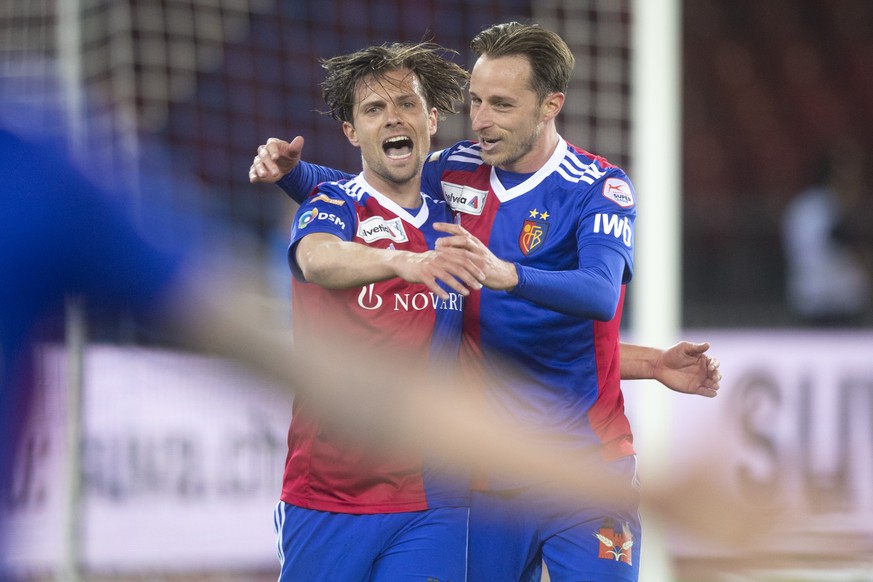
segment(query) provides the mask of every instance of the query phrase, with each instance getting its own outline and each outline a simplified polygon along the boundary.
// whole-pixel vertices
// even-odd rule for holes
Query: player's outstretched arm
[[[276,138],[270,138],[258,148],[249,171],[249,179],[251,183],[275,183],[295,202],[302,204],[320,183],[353,178],[352,174],[306,162],[301,159],[304,139],[301,135],[289,142]]]
[[[251,183],[274,183],[293,170],[300,161],[304,144],[304,137],[297,136],[290,142],[272,137],[268,139],[266,143],[259,146],[249,171],[249,179]]]
[[[462,295],[468,295],[470,289],[477,290],[481,288],[480,280],[485,276],[466,254],[458,250],[415,252],[375,248],[349,241],[344,241],[333,235],[325,233],[315,233],[304,237],[296,244],[295,259],[306,281],[328,288],[349,288],[397,277],[412,283],[422,283],[443,300],[449,298],[447,291],[439,285],[439,281]]]
[[[616,311],[620,295],[621,272],[624,267],[624,258],[617,253],[589,258],[589,264],[580,264],[578,269],[559,271],[551,271],[518,265],[495,256],[487,246],[458,224],[436,223],[433,228],[451,235],[437,240],[436,249],[454,248],[466,251],[485,274],[482,284],[489,289],[508,292],[541,305],[549,309],[570,315],[603,321],[612,319]]]
[[[721,375],[718,360],[706,354],[710,346],[708,342],[694,343],[682,341],[665,350],[625,343],[621,343],[621,376],[622,380],[641,379],[655,379],[672,390],[683,393],[700,395],[707,397],[715,397],[720,386]]]

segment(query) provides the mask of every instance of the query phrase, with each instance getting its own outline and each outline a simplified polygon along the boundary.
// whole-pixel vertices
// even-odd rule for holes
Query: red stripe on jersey
[[[619,330],[626,288],[623,284],[616,313],[613,319],[607,322],[594,321],[595,358],[598,380],[598,398],[589,411],[589,421],[592,429],[603,444],[601,452],[603,458],[607,461],[634,454],[632,433],[630,424],[625,414],[623,395],[620,389],[620,353]]]
[[[581,155],[589,158],[595,161],[602,169],[614,168],[618,167],[611,163],[604,157],[589,152],[579,147],[573,145],[568,142],[568,146],[573,149],[572,150]]]
[[[454,181],[476,189],[488,191],[482,212],[479,216],[458,211],[461,226],[482,242],[485,246],[489,246],[492,225],[500,204],[490,187],[490,166],[481,165],[474,172],[464,171],[446,171],[443,175],[442,180],[450,183]],[[463,319],[463,332],[460,359],[461,371],[475,382],[483,379],[480,318],[481,292],[473,292],[466,298]]]
[[[491,167],[483,164],[474,171],[445,171],[441,179],[446,182],[462,184],[479,190],[488,191],[482,212],[479,216],[458,211],[461,226],[482,242],[485,246],[489,246],[492,225],[500,204],[490,187],[490,177]],[[480,318],[481,292],[472,292],[465,301],[460,362],[462,372],[474,381],[481,380],[484,376],[481,363],[482,359]]]
[[[491,167],[483,164],[473,172],[465,171],[446,171],[442,177],[443,181],[461,184],[488,192],[481,215],[458,212],[461,226],[482,242],[485,246],[489,246],[493,223],[501,202],[490,188]],[[465,300],[463,319],[463,330],[459,358],[460,370],[473,386],[484,386],[487,380],[483,364],[480,317],[481,311],[481,292],[473,292]],[[488,488],[488,479],[485,471],[473,471],[471,483],[473,489],[483,490]],[[484,407],[484,399],[478,398],[481,394],[473,395],[477,403]]]

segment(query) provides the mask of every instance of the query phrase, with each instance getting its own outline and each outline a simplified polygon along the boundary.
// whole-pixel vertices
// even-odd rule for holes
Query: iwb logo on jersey
[[[307,227],[311,223],[316,220],[326,220],[335,224],[344,229],[345,225],[343,221],[333,213],[329,213],[313,208],[313,209],[303,212],[298,219],[298,229],[301,230]]]
[[[602,195],[606,198],[614,202],[623,208],[627,208],[634,205],[634,198],[630,184],[624,180],[616,178],[609,178],[603,183]]]
[[[629,218],[611,214],[597,213],[594,218],[594,233],[601,233],[614,236],[616,239],[621,238],[626,246],[630,247],[632,242],[632,231]]]
[[[478,190],[465,185],[459,185],[443,181],[441,183],[444,196],[448,204],[454,211],[477,215],[481,215],[484,208],[486,198],[488,193],[487,190]]]
[[[374,216],[360,223],[358,229],[357,236],[369,243],[383,239],[389,239],[395,242],[406,242],[408,239],[403,226],[402,221],[399,217],[388,220],[382,217]]]

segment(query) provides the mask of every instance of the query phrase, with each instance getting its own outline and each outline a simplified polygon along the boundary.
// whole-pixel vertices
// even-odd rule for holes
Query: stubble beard
[[[541,126],[536,124],[528,136],[515,147],[510,148],[502,154],[493,154],[483,151],[481,155],[482,159],[489,165],[505,170],[513,171],[506,167],[516,164],[519,160],[532,151],[541,131]]]
[[[421,163],[417,163],[414,167],[409,170],[392,169],[386,164],[378,164],[380,166],[372,169],[385,180],[390,183],[398,185],[404,185],[415,179],[420,175],[421,169]]]

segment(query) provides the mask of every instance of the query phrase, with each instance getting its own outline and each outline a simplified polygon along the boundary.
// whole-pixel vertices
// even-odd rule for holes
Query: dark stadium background
[[[851,135],[873,152],[873,5],[865,0],[817,1],[696,0],[683,3],[683,326],[769,327],[793,324],[784,306],[784,272],[778,222],[785,202],[809,180],[822,145],[837,135]],[[479,30],[490,23],[531,17],[530,3],[519,0],[466,2],[457,0],[344,2],[333,0],[289,0],[251,18],[250,33],[238,42],[224,42],[222,65],[215,70],[198,73],[196,93],[188,100],[171,104],[165,122],[151,129],[171,146],[180,171],[194,171],[215,195],[207,204],[215,211],[249,223],[265,237],[277,226],[277,213],[287,212],[275,188],[247,184],[247,170],[256,146],[271,136],[289,138],[299,133],[307,137],[306,158],[353,171],[359,167],[358,152],[347,145],[334,121],[319,113],[321,72],[316,59],[382,42],[430,39],[459,51],[458,63],[471,63],[466,43]],[[597,79],[585,79],[586,56],[597,57],[597,46],[580,55],[577,43],[577,71],[564,118],[575,116],[585,131],[563,134],[569,141],[625,167],[633,178],[633,161],[627,147],[599,143],[599,118],[574,113],[574,100],[582,90],[598,93]],[[442,147],[468,135],[465,119],[443,123],[434,146]],[[581,9],[565,17],[597,20],[599,13]],[[619,81],[628,95],[628,68]],[[625,1],[624,22],[630,23],[629,3]]]

